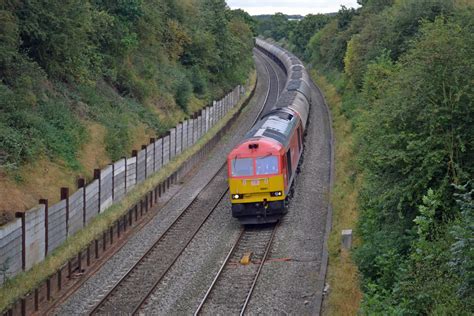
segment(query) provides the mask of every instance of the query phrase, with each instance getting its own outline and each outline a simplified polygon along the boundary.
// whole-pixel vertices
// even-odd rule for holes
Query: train
[[[227,156],[228,178],[232,215],[245,225],[275,223],[287,213],[289,199],[299,163],[302,157],[305,131],[307,126],[311,102],[310,78],[302,62],[291,53],[282,48],[257,38],[255,44],[257,48],[275,61],[287,75],[287,82],[276,103],[272,109],[261,117],[246,134],[239,144],[235,146]]]

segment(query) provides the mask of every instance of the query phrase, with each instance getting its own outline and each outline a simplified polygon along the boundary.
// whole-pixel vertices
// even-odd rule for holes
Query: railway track
[[[279,73],[280,73],[276,67],[279,67],[267,56],[257,50],[256,49],[256,54],[261,60],[266,69],[267,73],[269,77],[269,88],[265,102],[261,114],[265,114],[271,110],[276,103],[279,97],[281,90],[285,87],[280,84],[286,81],[279,78]]]
[[[238,239],[232,248],[197,309],[194,315],[205,314],[238,314],[243,315],[249,302],[258,278],[266,260],[277,229],[278,223],[263,227],[246,227],[242,230]],[[249,262],[245,262],[248,258]]]
[[[191,204],[173,223],[157,241],[137,262],[93,309],[90,315],[111,314],[134,314],[143,306],[150,295],[199,230],[226,195],[228,190],[225,180],[226,168],[223,167]]]
[[[271,225],[252,227],[244,227],[234,245],[227,256],[197,309],[193,315],[208,314],[238,314],[243,315],[249,302],[261,271],[266,260],[279,223]],[[269,90],[262,109],[258,117],[263,115],[272,110],[277,101],[286,81],[286,78],[278,78],[281,74],[275,63],[269,57],[259,52],[256,54],[263,62],[269,77]],[[241,260],[249,260],[241,265]]]
[[[199,199],[201,193],[157,241],[99,302],[95,306],[90,314],[92,315],[125,313],[130,314],[135,314],[145,306],[149,297],[200,229],[228,192],[228,188],[225,180],[226,165],[224,164],[220,170],[214,177],[203,192],[207,190],[213,193],[206,199]],[[258,56],[263,62],[269,77],[269,86],[264,103],[258,117],[275,103],[279,93],[279,81],[277,72],[269,61],[262,56]]]

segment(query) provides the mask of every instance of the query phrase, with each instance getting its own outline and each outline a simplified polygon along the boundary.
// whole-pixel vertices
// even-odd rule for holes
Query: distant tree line
[[[77,152],[89,137],[83,123],[88,120],[105,125],[107,131],[106,144],[110,158],[117,158],[129,151],[132,129],[139,123],[159,133],[167,129],[171,123],[159,118],[159,113],[182,111],[186,113],[189,103],[196,98],[205,103],[246,79],[252,66],[252,18],[241,10],[230,10],[224,0],[38,0],[11,0],[0,3],[0,168],[14,169],[39,154],[64,161],[68,167],[78,169]]]
[[[362,314],[419,315],[472,315],[474,308],[474,206],[473,198],[474,174],[474,7],[471,1],[422,0],[361,0],[359,9],[342,8],[335,16],[309,16],[299,22],[293,23],[277,15],[271,19],[277,26],[268,34],[296,52],[309,63],[330,78],[342,96],[344,113],[352,121],[356,144],[355,149],[358,169],[363,185],[359,193],[359,226],[357,232],[362,241],[353,254],[361,273],[364,296],[361,309]]]

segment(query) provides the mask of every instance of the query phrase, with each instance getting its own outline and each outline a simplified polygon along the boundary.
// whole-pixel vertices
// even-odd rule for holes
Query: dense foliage
[[[203,104],[246,79],[252,64],[251,53],[253,20],[244,11],[231,11],[223,0],[67,0],[58,2],[43,0],[11,0],[0,3],[0,168],[14,169],[42,154],[65,162],[67,166],[76,169],[81,167],[76,157],[79,150],[89,137],[85,122],[97,122],[106,127],[106,146],[110,158],[115,159],[125,154],[130,148],[132,129],[141,124],[152,131],[148,134],[159,134],[170,126],[163,113],[187,112],[192,99],[199,98]]]
[[[297,50],[309,62],[334,80],[343,96],[343,105],[346,116],[351,119],[356,140],[356,156],[363,185],[360,192],[359,206],[360,214],[358,233],[362,242],[353,255],[362,275],[363,300],[362,314],[421,314],[460,315],[474,313],[474,178],[474,50],[474,9],[472,3],[464,1],[426,0],[363,0],[358,10],[343,8],[322,28],[316,26],[311,38],[302,49]],[[287,45],[302,45],[291,41]],[[298,24],[303,28],[305,19]]]

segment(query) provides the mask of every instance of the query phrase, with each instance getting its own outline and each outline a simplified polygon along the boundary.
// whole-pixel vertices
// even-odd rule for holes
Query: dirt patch
[[[84,124],[87,128],[89,136],[88,142],[83,146],[79,155],[79,161],[82,166],[84,171],[82,176],[89,180],[92,178],[94,169],[103,167],[108,164],[110,160],[107,154],[104,141],[106,133],[106,128],[98,123],[88,122],[84,122]]]

